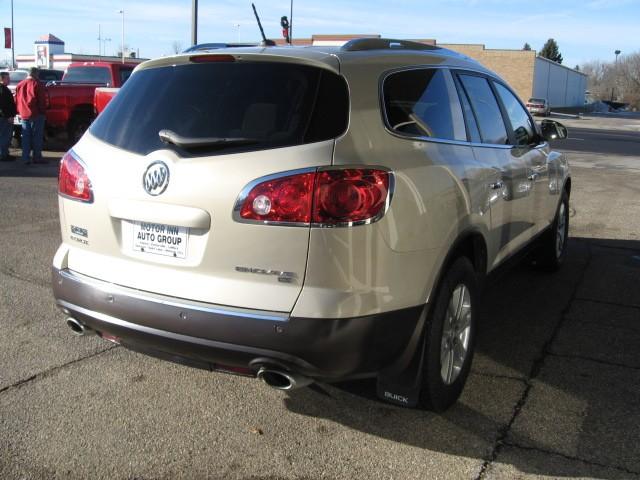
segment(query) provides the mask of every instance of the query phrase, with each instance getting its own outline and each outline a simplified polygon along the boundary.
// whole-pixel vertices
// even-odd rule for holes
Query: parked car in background
[[[0,70],[3,72],[9,73],[10,78],[10,82],[8,87],[15,95],[15,90],[18,83],[25,79],[29,74],[27,70],[17,69],[19,70]]]
[[[547,99],[541,98],[530,98],[526,104],[527,108],[532,115],[541,115],[546,117],[550,115],[550,107]]]
[[[376,377],[379,396],[391,403],[443,411],[455,402],[463,390],[473,359],[482,281],[510,258],[534,248],[537,265],[551,271],[560,267],[566,255],[571,179],[566,157],[550,148],[548,140],[567,137],[564,126],[548,119],[538,126],[505,81],[467,57],[439,47],[404,41],[368,38],[353,40],[340,47],[285,47],[231,48],[171,56],[142,63],[80,141],[60,161],[59,208],[62,242],[52,263],[53,293],[73,332],[82,335],[91,333],[134,350],[211,370],[257,377],[276,389],[289,390],[314,382]]]
[[[60,70],[41,69],[41,81],[46,82],[46,96],[47,100],[46,123],[45,129],[48,136],[54,136],[61,132],[65,133],[71,142],[76,142],[95,118],[94,103],[94,92],[99,87],[121,87],[130,76],[137,63],[105,62],[74,62],[69,65],[60,79]],[[15,121],[17,131],[15,136],[19,137],[20,119],[17,115]]]

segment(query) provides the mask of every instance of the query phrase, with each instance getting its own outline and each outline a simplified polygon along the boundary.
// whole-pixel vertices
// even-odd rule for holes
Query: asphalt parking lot
[[[104,478],[127,479],[213,478],[218,479],[375,479],[452,478],[456,479],[569,478],[640,479],[640,118],[591,117],[563,121],[570,130],[570,140],[555,147],[565,150],[572,165],[571,242],[566,266],[556,275],[544,274],[522,264],[504,273],[486,290],[472,374],[460,402],[443,415],[399,408],[377,401],[372,381],[317,386],[287,393],[272,390],[254,380],[192,369],[137,354],[94,337],[74,337],[54,304],[49,285],[51,259],[60,241],[57,213],[56,183],[58,151],[47,152],[50,165],[28,167],[0,162],[0,479]]]

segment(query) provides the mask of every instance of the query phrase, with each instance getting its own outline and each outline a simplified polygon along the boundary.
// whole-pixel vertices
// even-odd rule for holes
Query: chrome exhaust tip
[[[66,320],[67,325],[72,331],[75,335],[80,336],[95,334],[95,332],[89,328],[84,325],[73,317],[69,316]]]
[[[311,378],[290,372],[278,370],[266,367],[261,367],[256,376],[269,386],[275,389],[286,391],[289,391],[305,387],[314,382]]]

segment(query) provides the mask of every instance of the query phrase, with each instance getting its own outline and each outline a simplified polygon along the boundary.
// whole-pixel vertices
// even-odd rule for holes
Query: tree
[[[530,44],[526,42],[525,43],[522,49],[524,51],[530,51],[532,50]]]
[[[183,48],[181,42],[177,41],[173,41],[171,47],[171,52],[175,54],[181,53],[183,50]]]
[[[543,57],[558,63],[561,64],[563,59],[561,54],[560,54],[557,42],[553,38],[549,38],[542,48],[539,54],[539,56]]]

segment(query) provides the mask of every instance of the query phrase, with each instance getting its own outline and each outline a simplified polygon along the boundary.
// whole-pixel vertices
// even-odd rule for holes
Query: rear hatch
[[[67,264],[71,270],[112,283],[146,291],[207,303],[273,311],[291,311],[304,281],[310,226],[290,226],[238,221],[233,211],[241,194],[262,178],[281,173],[331,165],[335,138],[347,129],[349,106],[347,84],[337,73],[337,64],[245,53],[238,57],[225,54],[178,57],[137,70],[66,158],[83,168],[92,189],[89,203],[60,195],[62,238],[69,250]]]

